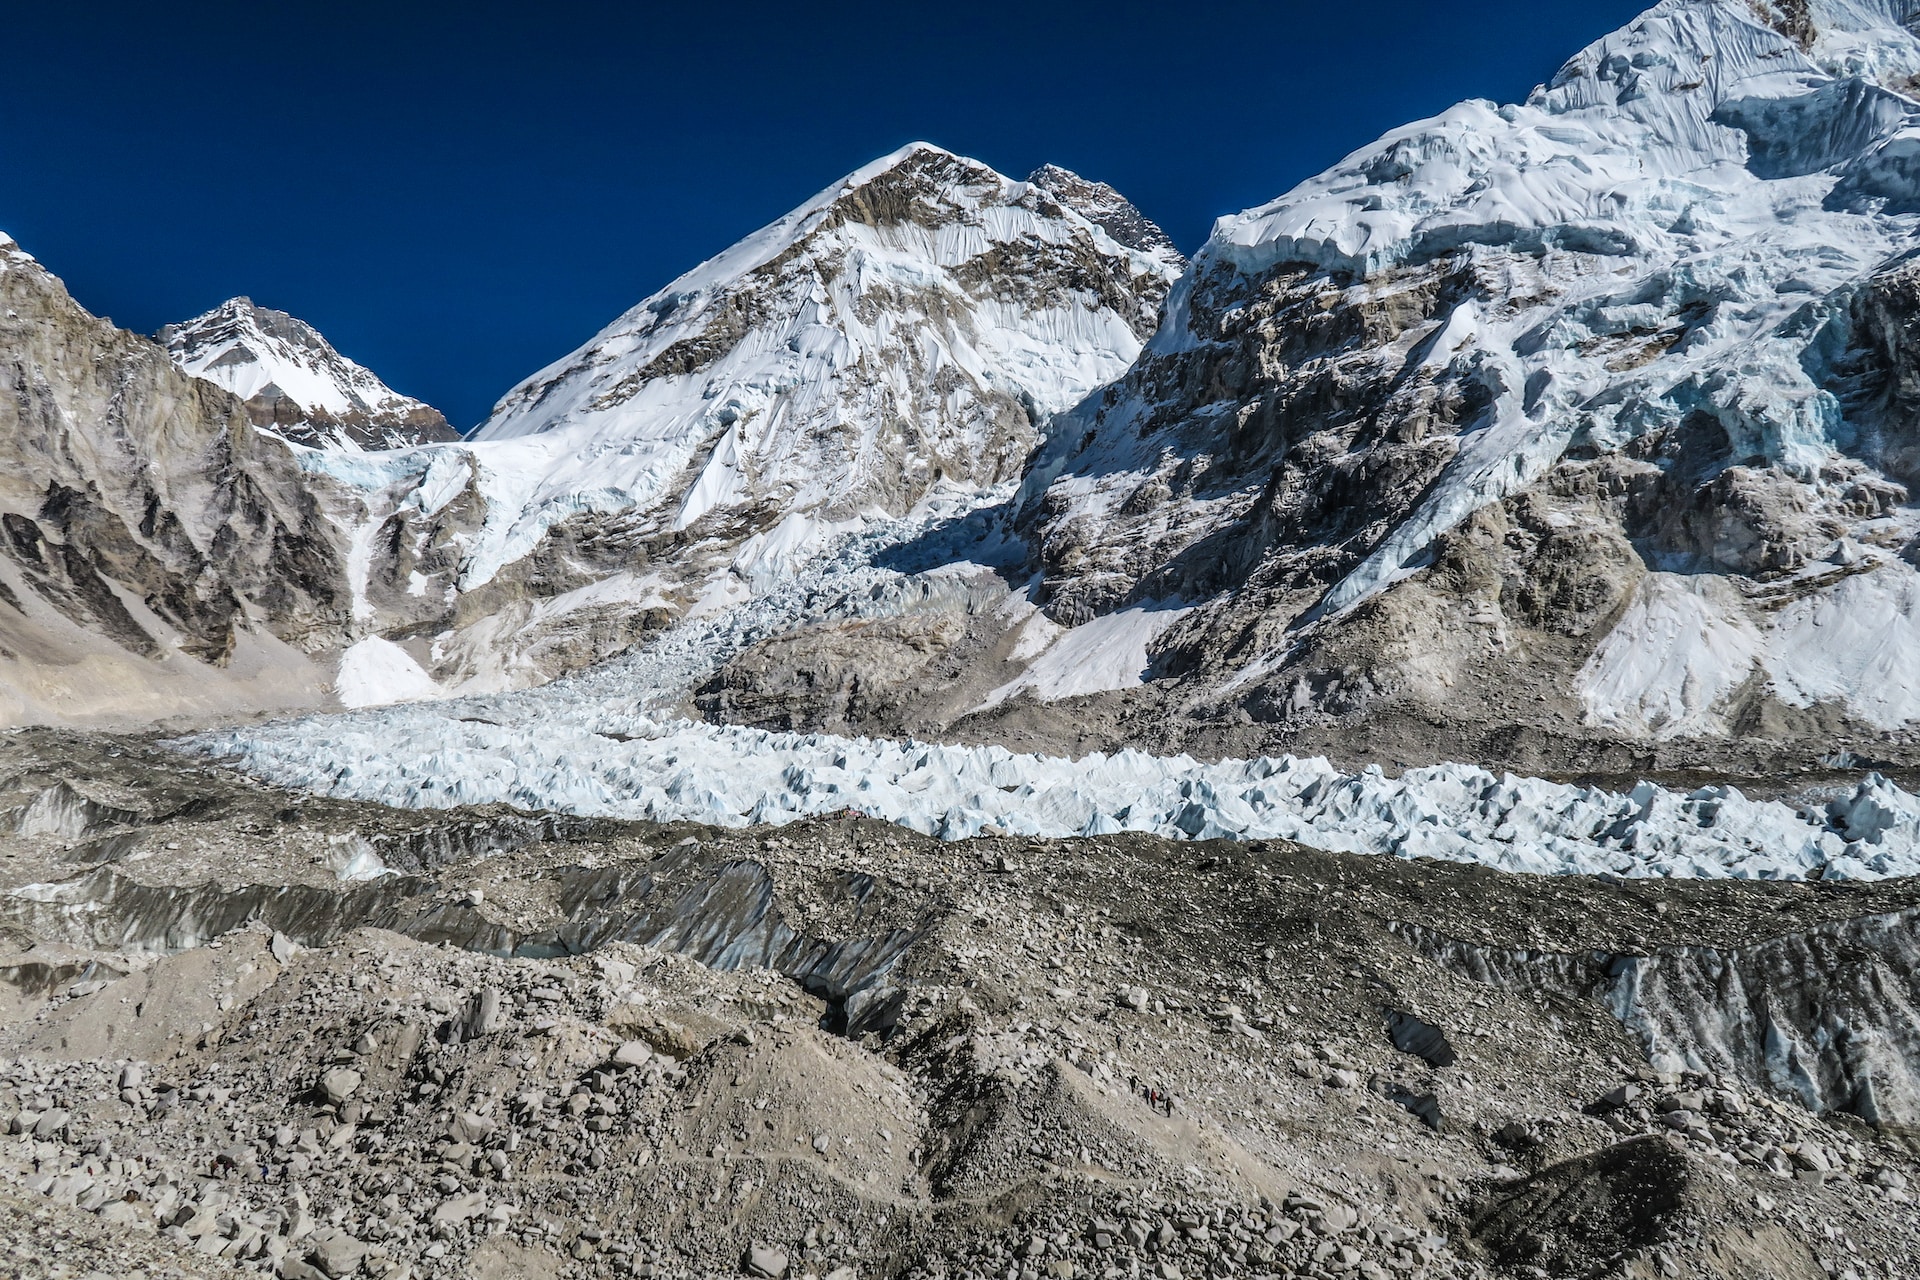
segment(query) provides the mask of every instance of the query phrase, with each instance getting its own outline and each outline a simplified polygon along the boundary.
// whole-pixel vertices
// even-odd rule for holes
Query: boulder
[[[336,1067],[324,1072],[320,1078],[318,1087],[320,1095],[331,1105],[338,1106],[346,1102],[362,1083],[362,1076],[354,1070],[343,1067]]]

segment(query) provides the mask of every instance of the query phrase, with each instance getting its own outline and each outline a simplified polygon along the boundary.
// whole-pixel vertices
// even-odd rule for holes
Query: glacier
[[[1129,751],[1070,759],[1013,753],[1003,748],[793,734],[652,717],[635,708],[538,700],[506,707],[462,706],[459,714],[412,705],[374,717],[344,715],[266,730],[227,731],[193,739],[189,748],[279,785],[406,808],[495,803],[590,816],[734,826],[781,824],[812,816],[857,812],[949,840],[994,833],[1056,838],[1138,832],[1178,839],[1284,839],[1327,850],[1471,862],[1519,873],[1767,879],[1871,879],[1920,873],[1920,800],[1876,774],[1820,807],[1749,799],[1732,786],[1712,786],[1681,794],[1644,782],[1622,794],[1446,763],[1390,778],[1376,767],[1345,774],[1321,757],[1207,761]]]
[[[1072,759],[1015,753],[1003,748],[782,733],[686,720],[669,711],[693,686],[752,643],[810,620],[893,615],[966,590],[968,545],[955,533],[1009,498],[1008,489],[940,493],[900,520],[866,523],[795,563],[763,592],[692,617],[630,655],[534,689],[315,716],[199,734],[176,745],[279,785],[410,808],[495,803],[582,815],[737,826],[771,824],[851,811],[956,841],[991,832],[1042,837],[1096,836],[1134,830],[1179,839],[1286,839],[1328,850],[1467,861],[1521,873],[1803,879],[1871,879],[1920,872],[1920,800],[1875,774],[1820,806],[1750,799],[1728,785],[1681,794],[1645,782],[1622,794],[1446,763],[1388,778],[1377,766],[1346,774],[1321,757],[1208,761],[1127,751]],[[1165,618],[1148,613],[1096,624],[1066,651],[1085,663],[1103,650],[1130,651]],[[946,563],[919,573],[883,567],[885,552],[910,544]]]

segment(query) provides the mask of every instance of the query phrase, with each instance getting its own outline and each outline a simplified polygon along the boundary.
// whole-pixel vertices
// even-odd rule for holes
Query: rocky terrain
[[[27,1276],[1216,1276],[1893,1277],[1913,1274],[1916,959],[1912,882],[1865,886],[1514,877],[1474,867],[1317,853],[1281,842],[1180,844],[1140,837],[940,842],[855,817],[744,831],[563,819],[491,809],[414,813],[278,792],[140,741],[34,732],[0,742],[9,798],[0,869],[6,1011],[0,1033],[0,1201],[15,1273]]]
[[[1912,441],[1920,14],[1905,0],[1665,0],[1513,105],[1470,102],[1389,135],[1266,206],[1222,220],[1191,263],[1120,193],[1050,165],[1020,181],[923,143],[881,158],[654,294],[510,393],[469,441],[289,317],[238,300],[149,342],[85,313],[40,265],[0,237],[0,724],[0,758],[0,1239],[21,1276],[756,1277],[760,1280],[1902,1278],[1920,1274],[1920,796],[1920,580]]]
[[[441,413],[426,404],[394,392],[367,369],[340,355],[316,329],[287,313],[259,306],[245,297],[232,299],[194,319],[162,329],[155,337],[183,371],[218,384],[240,396],[253,423],[300,445],[348,450],[387,449],[460,439]]]
[[[176,370],[161,348],[85,312],[51,274],[10,240],[0,235],[0,375],[10,389],[0,405],[0,722],[140,724],[312,706],[325,699],[329,664],[313,657],[338,645],[348,619],[348,590],[337,530],[283,443],[256,430],[231,393]]]

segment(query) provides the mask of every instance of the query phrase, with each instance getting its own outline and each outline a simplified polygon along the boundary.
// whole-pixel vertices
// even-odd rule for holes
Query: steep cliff
[[[9,390],[0,408],[0,721],[132,722],[311,705],[325,697],[326,673],[307,656],[337,643],[345,620],[345,583],[335,530],[321,512],[287,446],[256,431],[232,394],[174,369],[163,349],[85,312],[54,277],[9,239],[0,236],[0,371]]]

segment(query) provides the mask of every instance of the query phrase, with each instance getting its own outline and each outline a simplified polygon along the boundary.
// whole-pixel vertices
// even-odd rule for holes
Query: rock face
[[[1166,602],[1196,606],[1153,645],[1154,674],[1180,677],[1211,720],[1240,709],[1278,740],[1310,742],[1395,718],[1440,729],[1431,751],[1500,756],[1515,733],[1579,744],[1819,737],[1907,741],[1920,707],[1920,577],[1914,570],[1913,350],[1912,177],[1902,163],[1920,124],[1910,92],[1920,56],[1904,4],[1803,3],[1779,13],[1731,0],[1669,0],[1578,55],[1522,105],[1469,102],[1389,135],[1269,205],[1221,221],[1168,302],[1166,322],[1128,375],[1057,422],[1024,488],[1020,517],[1044,576],[1037,602],[1061,625]]]
[[[436,409],[393,391],[368,370],[338,353],[312,326],[240,296],[194,319],[162,329],[156,338],[183,371],[219,384],[242,398],[253,423],[302,445],[348,450],[389,449],[460,438]]]
[[[366,620],[442,685],[477,691],[532,683],[612,654],[688,612],[744,601],[836,536],[871,518],[903,514],[932,496],[1016,482],[1046,420],[1125,370],[1137,355],[1184,260],[1116,192],[1052,168],[1023,183],[936,148],[916,144],[867,166],[631,309],[585,346],[512,390],[466,445],[376,459],[335,453],[303,457],[322,489],[352,503],[366,554],[354,597]]]
[[[9,239],[0,235],[0,366],[10,391],[0,402],[0,721],[129,721],[312,704],[324,696],[324,679],[306,654],[334,643],[345,620],[342,561],[332,531],[284,444],[256,431],[230,393],[177,371],[160,348],[86,313],[50,274]]]

